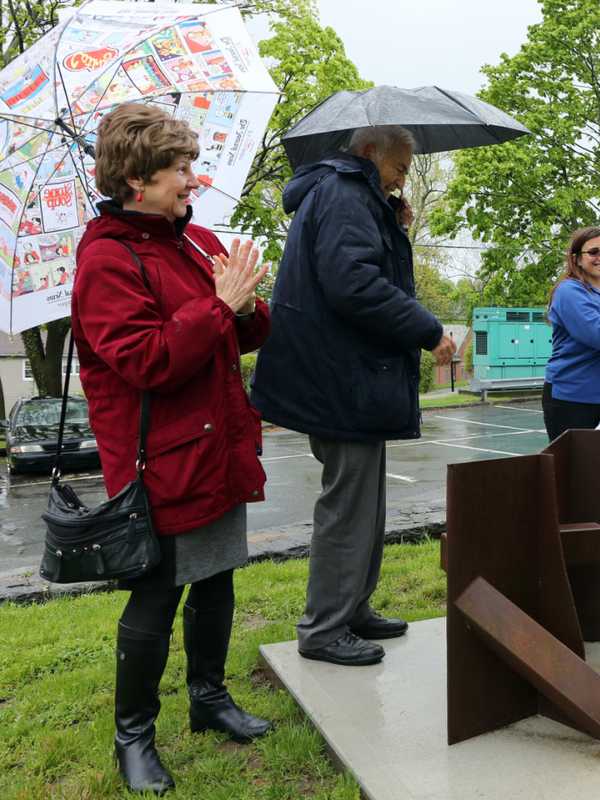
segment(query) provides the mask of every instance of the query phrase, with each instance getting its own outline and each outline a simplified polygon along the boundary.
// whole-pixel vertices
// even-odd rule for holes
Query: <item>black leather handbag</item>
[[[41,515],[47,526],[44,551],[40,568],[41,577],[51,582],[66,583],[132,578],[143,576],[159,563],[161,556],[160,546],[153,529],[149,505],[143,481],[146,439],[149,424],[150,398],[148,392],[143,391],[141,403],[136,471],[136,478],[124,487],[118,494],[95,508],[90,509],[84,505],[70,485],[60,483],[61,472],[60,465],[70,374],[74,343],[71,335],[62,405],[56,458],[53,470],[47,511]],[[130,250],[147,282],[146,275],[137,254]]]

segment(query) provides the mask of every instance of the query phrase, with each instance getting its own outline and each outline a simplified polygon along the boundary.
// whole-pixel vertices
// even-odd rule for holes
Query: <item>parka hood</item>
[[[341,173],[355,174],[359,178],[366,179],[377,193],[384,199],[379,184],[379,175],[376,165],[370,160],[344,153],[339,153],[329,158],[325,159],[310,165],[299,167],[283,192],[283,204],[285,212],[289,214],[296,211],[308,193],[328,174],[334,171]]]

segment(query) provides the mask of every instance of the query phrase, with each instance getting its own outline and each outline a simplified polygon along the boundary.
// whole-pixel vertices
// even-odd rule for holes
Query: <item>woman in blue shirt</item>
[[[569,428],[595,428],[600,422],[600,227],[588,227],[574,231],[567,250],[565,270],[552,292],[548,314],[552,327],[552,354],[547,364],[542,402],[546,429],[551,441]]]

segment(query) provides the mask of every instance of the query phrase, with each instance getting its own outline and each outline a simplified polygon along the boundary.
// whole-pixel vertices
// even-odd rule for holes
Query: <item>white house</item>
[[[38,390],[32,375],[28,359],[26,357],[25,350],[20,334],[10,337],[4,333],[0,332],[0,379],[3,388],[6,416],[19,397],[30,397],[38,394]],[[69,394],[83,394],[79,378],[79,363],[74,357]],[[66,355],[63,361],[63,376],[66,368]]]

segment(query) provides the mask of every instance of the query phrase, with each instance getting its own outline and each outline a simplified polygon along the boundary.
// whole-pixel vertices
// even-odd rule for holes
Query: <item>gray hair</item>
[[[386,154],[396,147],[407,146],[413,151],[415,147],[416,143],[412,133],[405,128],[395,125],[388,126],[374,126],[355,129],[351,136],[346,151],[356,156],[366,146],[370,144],[374,145],[378,153]]]

